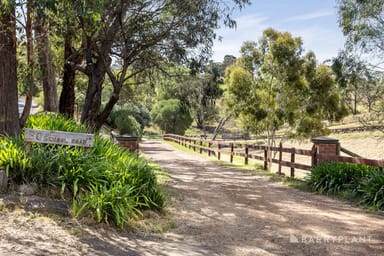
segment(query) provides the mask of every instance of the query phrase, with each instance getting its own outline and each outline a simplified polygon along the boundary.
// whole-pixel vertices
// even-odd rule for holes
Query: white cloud
[[[335,14],[333,11],[325,10],[321,10],[310,13],[300,15],[292,16],[285,20],[288,21],[306,21],[315,19],[324,17],[331,16]]]
[[[222,28],[217,31],[217,35],[222,37],[222,41],[216,40],[213,47],[214,54],[212,59],[219,62],[223,61],[224,56],[228,54],[236,56],[240,56],[240,48],[243,42],[248,41],[258,41],[262,35],[263,30],[271,27],[279,31],[287,31],[296,37],[301,37],[303,40],[303,46],[306,52],[310,50],[314,52],[320,62],[336,56],[339,49],[343,48],[344,38],[340,30],[337,26],[336,17],[330,17],[336,14],[331,10],[318,10],[320,11],[310,12],[307,14],[288,17],[281,17],[265,16],[257,14],[245,15],[234,18],[237,22],[237,29]],[[327,17],[325,22],[319,18]],[[330,23],[335,19],[334,26]],[[300,21],[299,23],[286,21]]]

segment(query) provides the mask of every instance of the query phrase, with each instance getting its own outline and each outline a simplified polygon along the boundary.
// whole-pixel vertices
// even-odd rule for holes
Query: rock
[[[8,178],[6,174],[5,170],[1,170],[0,168],[0,192],[4,192],[7,191],[8,183]]]
[[[37,190],[37,185],[34,183],[30,183],[32,184],[23,184],[18,186],[17,191],[21,195],[26,196],[30,196],[36,194]]]

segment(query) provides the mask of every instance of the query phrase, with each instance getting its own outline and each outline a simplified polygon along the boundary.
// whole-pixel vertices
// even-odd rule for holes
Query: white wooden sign
[[[73,146],[92,147],[94,142],[94,135],[92,134],[79,133],[65,132],[57,131],[41,130],[25,128],[24,138],[25,142],[29,143],[31,142],[35,142],[49,144],[56,144]]]

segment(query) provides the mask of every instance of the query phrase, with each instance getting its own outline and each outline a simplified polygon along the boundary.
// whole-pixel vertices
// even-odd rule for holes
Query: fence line
[[[224,141],[212,141],[199,138],[188,137],[170,134],[166,134],[163,138],[167,141],[172,141],[190,149],[197,151],[201,154],[205,151],[210,156],[215,155],[220,161],[223,153],[229,155],[229,161],[233,163],[234,156],[238,156],[244,158],[244,164],[248,164],[250,159],[263,161],[264,170],[268,170],[268,163],[274,163],[278,165],[278,174],[282,175],[282,166],[289,167],[290,169],[290,176],[295,178],[295,169],[299,169],[309,171],[319,162],[334,161],[354,163],[376,166],[384,166],[384,160],[376,160],[360,158],[339,156],[326,154],[318,154],[318,150],[315,146],[310,150],[291,148],[284,148],[280,142],[279,147],[270,147],[271,152],[276,152],[278,156],[277,158],[268,158],[268,147],[263,145],[252,145],[245,143],[240,143]],[[303,155],[311,158],[311,165],[299,163],[296,162],[296,155]],[[283,153],[290,154],[290,161],[283,160]]]
[[[383,130],[384,128],[384,126],[382,125],[374,125],[370,126],[364,126],[358,127],[342,128],[330,129],[330,132],[335,134],[344,133],[360,132],[365,131]]]

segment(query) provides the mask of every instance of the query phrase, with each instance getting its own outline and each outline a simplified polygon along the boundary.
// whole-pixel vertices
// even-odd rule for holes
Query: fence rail
[[[269,163],[274,163],[278,165],[278,174],[282,175],[282,166],[290,168],[290,176],[295,177],[295,169],[310,171],[318,162],[334,161],[363,164],[374,166],[384,166],[384,160],[377,160],[333,155],[323,154],[318,154],[317,148],[313,146],[312,150],[289,148],[284,148],[281,143],[278,147],[270,147],[270,151],[275,153],[268,156],[268,147],[263,145],[253,145],[245,143],[240,143],[225,141],[214,141],[198,138],[188,137],[170,134],[166,134],[163,138],[167,141],[172,141],[190,149],[197,151],[201,154],[204,152],[208,154],[208,156],[216,156],[218,160],[222,160],[222,154],[229,155],[229,160],[232,164],[235,155],[244,159],[244,164],[248,164],[250,159],[263,161],[264,165],[264,170],[267,170]],[[311,159],[309,164],[298,163],[296,156],[298,155],[305,156]],[[289,161],[283,159],[283,154],[287,154],[291,156]]]
[[[370,126],[362,126],[358,127],[342,128],[330,129],[330,132],[334,134],[358,132],[369,131],[379,130],[383,130],[384,128],[384,126],[380,125],[374,125]]]
[[[168,141],[172,141],[195,151],[199,151],[201,154],[204,152],[211,156],[215,155],[219,161],[222,159],[222,154],[229,155],[229,160],[232,164],[235,155],[236,156],[244,158],[244,164],[249,164],[249,160],[251,159],[263,161],[265,170],[267,170],[269,162],[278,164],[278,173],[281,174],[282,165],[290,168],[290,176],[295,177],[295,169],[299,169],[308,171],[312,169],[312,165],[308,165],[295,162],[296,155],[303,155],[311,158],[315,155],[313,150],[308,150],[292,148],[283,148],[281,144],[279,147],[271,147],[270,150],[277,153],[278,158],[268,157],[268,146],[254,145],[243,143],[239,143],[224,141],[211,141],[202,139],[169,134],[164,135],[164,140]],[[283,153],[290,154],[290,161],[283,160],[282,157]],[[310,163],[314,163],[312,159]]]

